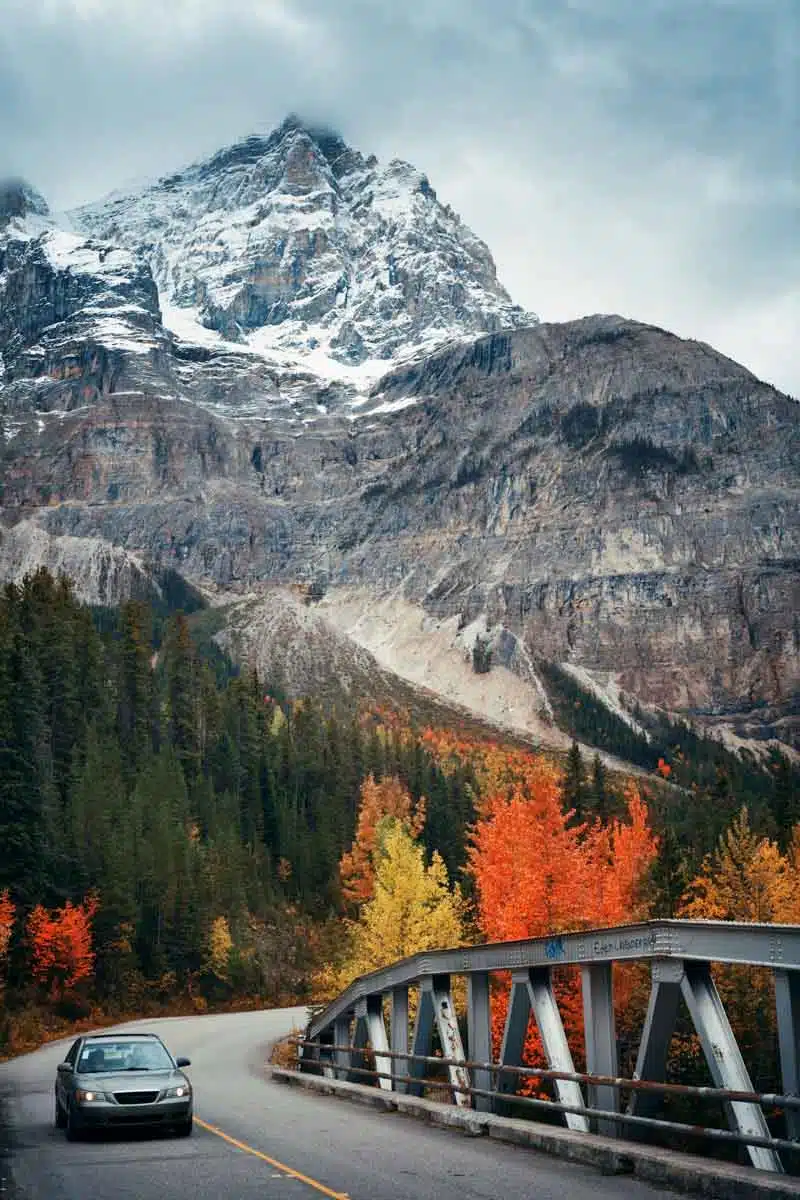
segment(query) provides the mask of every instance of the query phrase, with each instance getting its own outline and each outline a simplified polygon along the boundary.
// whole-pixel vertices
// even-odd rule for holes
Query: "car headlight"
[[[106,1093],[100,1091],[77,1089],[75,1091],[75,1100],[81,1103],[103,1102],[108,1099]]]
[[[187,1084],[183,1084],[167,1089],[163,1094],[163,1098],[185,1098],[191,1096],[191,1087]]]

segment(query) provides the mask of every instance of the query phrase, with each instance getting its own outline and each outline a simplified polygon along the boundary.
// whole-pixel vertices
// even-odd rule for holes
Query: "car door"
[[[71,1091],[73,1086],[74,1070],[82,1039],[76,1039],[65,1058],[58,1068],[57,1072],[56,1089],[59,1103],[65,1113],[66,1112]]]

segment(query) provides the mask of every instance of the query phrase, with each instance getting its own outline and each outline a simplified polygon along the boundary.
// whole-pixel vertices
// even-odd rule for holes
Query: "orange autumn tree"
[[[344,899],[354,904],[363,904],[372,898],[375,884],[374,857],[378,840],[378,826],[387,818],[394,818],[405,828],[412,839],[419,838],[425,823],[425,802],[423,797],[415,804],[409,792],[396,776],[377,781],[371,774],[362,784],[355,837],[350,851],[343,854],[340,863],[340,877]]]
[[[6,889],[0,893],[0,997],[3,992],[5,976],[4,965],[9,949],[15,914],[15,906],[10,897],[9,891]]]
[[[626,794],[628,821],[569,825],[573,813],[562,810],[557,770],[542,760],[531,760],[526,766],[523,780],[509,791],[498,792],[484,800],[482,814],[473,831],[469,860],[476,887],[478,923],[489,941],[514,940],[620,923],[645,917],[647,909],[640,887],[657,851],[657,841],[649,825],[647,809],[637,791],[630,786]],[[582,1005],[578,972],[567,968],[556,975],[555,986],[565,1025],[576,1050],[582,1043]],[[495,1050],[499,1049],[505,1017],[507,986],[499,994],[493,1009]],[[533,1032],[526,1043],[526,1056],[530,1062],[542,1061],[538,1036]],[[619,978],[618,1004],[629,992],[631,982]]]
[[[510,940],[597,926],[618,924],[643,917],[646,908],[638,891],[657,850],[657,841],[649,826],[647,807],[632,786],[625,793],[629,820],[579,825],[568,824],[571,813],[562,811],[557,771],[548,763],[533,761],[527,772],[524,785],[516,787],[510,796],[500,793],[488,798],[474,830],[469,858],[476,885],[480,926],[489,940]]]
[[[98,907],[97,897],[91,894],[80,904],[74,905],[68,900],[62,908],[49,911],[39,904],[32,910],[27,921],[27,931],[31,955],[31,969],[33,978],[53,996],[62,996],[92,974],[94,966],[91,923]]]

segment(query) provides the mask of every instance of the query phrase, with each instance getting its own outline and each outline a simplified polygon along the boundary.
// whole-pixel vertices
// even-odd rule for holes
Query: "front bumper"
[[[96,1101],[76,1103],[74,1109],[74,1117],[81,1128],[99,1128],[145,1126],[176,1126],[186,1123],[192,1115],[192,1098],[173,1098],[145,1104],[122,1104]]]

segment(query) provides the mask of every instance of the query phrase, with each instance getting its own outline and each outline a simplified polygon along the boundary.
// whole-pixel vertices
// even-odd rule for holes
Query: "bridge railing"
[[[557,1109],[571,1130],[623,1137],[645,1137],[657,1130],[745,1145],[753,1167],[780,1173],[800,1146],[800,926],[698,921],[655,921],[633,925],[423,953],[359,978],[311,1021],[300,1048],[300,1068],[339,1078],[374,1082],[385,1090],[421,1095],[432,1067],[447,1070],[447,1087],[455,1104],[485,1112],[506,1112],[510,1101],[534,1112]],[[759,966],[773,972],[782,1087],[780,1094],[755,1091],[711,972],[711,963]],[[650,963],[651,989],[632,1078],[620,1077],[615,1025],[612,964],[638,961]],[[698,1036],[715,1086],[706,1088],[666,1082],[667,1055],[682,1001]],[[577,966],[581,973],[586,1072],[576,1071],[553,985],[554,966]],[[724,1102],[729,1129],[723,1130],[667,1121],[656,1114],[662,1097],[671,1093]],[[495,971],[510,974],[506,1021],[498,1061],[492,1061],[490,979]],[[547,1068],[525,1066],[522,1055],[531,1014],[537,1024]],[[453,999],[452,980],[467,977],[466,1048]],[[526,1077],[551,1081],[556,1099],[517,1095],[519,1082]],[[787,1137],[773,1137],[763,1107],[783,1109]],[[417,989],[416,1016],[409,1040],[409,989]],[[435,1029],[442,1055],[432,1054]]]

